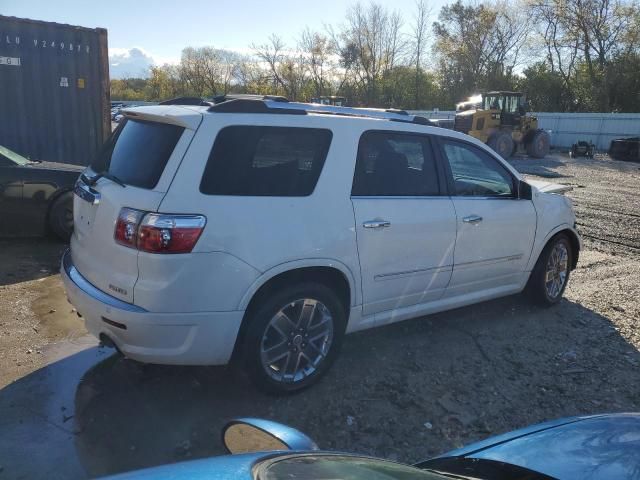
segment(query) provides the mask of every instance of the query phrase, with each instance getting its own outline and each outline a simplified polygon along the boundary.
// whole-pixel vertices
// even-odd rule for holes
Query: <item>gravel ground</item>
[[[541,160],[529,158],[525,156],[512,158],[511,162],[520,172],[532,177],[558,183],[571,185],[575,188],[567,194],[574,202],[580,231],[588,246],[615,253],[623,253],[632,252],[640,255],[640,195],[639,191],[640,167],[639,163],[617,161],[598,155],[595,159],[583,158],[572,159],[567,156],[553,155]]]
[[[640,165],[599,158],[573,160],[556,155],[542,161],[515,157],[513,164],[526,174],[575,185],[569,195],[575,202],[585,246],[562,303],[550,309],[535,308],[518,295],[348,336],[337,364],[320,384],[301,394],[284,398],[268,397],[256,391],[243,376],[228,368],[168,367],[138,364],[113,355],[85,372],[75,388],[75,405],[55,405],[62,420],[47,416],[47,422],[71,422],[68,445],[89,477],[158,464],[223,453],[218,433],[225,420],[235,416],[262,416],[290,424],[308,433],[323,448],[353,451],[412,462],[482,438],[544,420],[575,414],[640,410],[640,301],[640,200],[636,186],[640,179]],[[31,412],[4,401],[28,373],[47,363],[36,353],[54,341],[59,346],[83,334],[83,327],[65,300],[55,271],[62,246],[44,241],[14,242],[0,244],[0,387],[16,381],[0,391],[0,419],[11,417],[13,422],[27,421]],[[9,461],[0,454],[0,478],[12,478]],[[46,476],[46,472],[35,471],[28,478]]]
[[[73,307],[68,303],[58,273],[60,256],[66,246],[60,243],[44,239],[0,240],[0,388],[40,367],[44,362],[42,355],[43,350],[47,345],[84,335],[86,331],[81,323],[72,312]]]

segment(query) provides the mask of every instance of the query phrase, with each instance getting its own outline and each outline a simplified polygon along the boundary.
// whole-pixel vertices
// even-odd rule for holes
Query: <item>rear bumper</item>
[[[152,312],[113,297],[98,289],[86,280],[74,266],[70,250],[67,250],[62,258],[61,273],[68,299],[82,316],[90,333],[99,338],[104,334],[113,341],[123,354],[135,360],[149,363],[191,365],[222,365],[228,363],[231,357],[244,312],[240,311],[219,312],[167,313]]]

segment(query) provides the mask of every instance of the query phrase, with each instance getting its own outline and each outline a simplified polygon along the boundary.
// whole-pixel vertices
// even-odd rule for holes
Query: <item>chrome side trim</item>
[[[93,205],[98,205],[100,202],[101,194],[87,185],[83,181],[78,180],[75,185],[74,190],[74,194],[84,200]]]
[[[524,254],[518,254],[514,255],[483,260],[467,262],[456,264],[454,266],[454,270],[460,268],[464,268],[473,267],[492,264],[519,260],[523,258]]]
[[[461,200],[465,201],[482,200],[494,200],[498,201],[511,200],[521,200],[516,196],[512,195],[498,196],[484,196],[462,195],[458,196],[456,195],[452,195],[451,198],[456,201]]]
[[[448,271],[452,270],[452,265],[444,265],[446,266],[432,267],[428,268],[397,272],[382,274],[375,275],[374,278],[375,281],[381,281],[388,280],[405,277],[405,276],[418,275],[426,273],[436,273]]]
[[[366,200],[426,200],[430,199],[435,200],[451,199],[451,197],[447,195],[431,195],[419,196],[411,195],[403,196],[393,195],[386,196],[364,195],[351,195],[351,199]]]
[[[138,306],[127,303],[109,295],[95,287],[80,274],[73,264],[70,249],[67,249],[64,253],[62,259],[62,264],[66,274],[76,286],[93,299],[107,305],[118,309],[136,313],[148,313],[148,311]]]

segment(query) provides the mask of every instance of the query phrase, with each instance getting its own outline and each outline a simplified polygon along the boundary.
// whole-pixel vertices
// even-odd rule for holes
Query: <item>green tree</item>
[[[570,91],[566,87],[562,76],[557,72],[552,71],[549,65],[545,62],[538,62],[526,68],[518,83],[518,89],[526,93],[528,100],[533,111],[544,112],[571,111],[576,108],[575,102]]]
[[[469,95],[483,90],[504,89],[514,88],[517,79],[514,71],[520,60],[521,53],[530,32],[530,24],[519,3],[471,4],[458,0],[454,3],[441,8],[438,21],[433,24],[435,40],[433,47],[437,62],[439,80],[441,85],[449,94],[449,103],[452,104]]]

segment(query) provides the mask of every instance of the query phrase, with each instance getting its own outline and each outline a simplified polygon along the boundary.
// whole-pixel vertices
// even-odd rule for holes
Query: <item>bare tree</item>
[[[316,97],[331,93],[332,78],[335,73],[336,66],[333,60],[334,53],[331,40],[327,35],[317,32],[313,32],[307,27],[302,33],[301,37],[298,44],[299,49],[305,57],[310,77]]]
[[[499,2],[475,5],[458,1],[442,8],[439,17],[439,21],[434,23],[434,32],[435,36],[434,51],[439,61],[439,66],[443,84],[458,97],[451,100],[456,101],[464,96],[485,88],[511,88],[516,82],[514,70],[520,60],[522,49],[527,43],[531,28],[531,24],[520,3]]]
[[[403,23],[401,15],[397,12],[391,12],[378,4],[372,3],[366,8],[358,3],[349,8],[346,16],[347,22],[340,34],[340,46],[338,50],[342,58],[342,65],[352,73],[355,83],[364,91],[366,103],[370,105],[374,104],[378,98],[380,84],[389,74],[405,52],[406,43],[402,37],[401,30]]]
[[[213,47],[202,47],[198,48],[188,47],[182,51],[181,62],[181,74],[187,84],[189,89],[194,95],[201,96],[213,95],[227,92],[230,84],[233,70],[233,62],[231,52],[216,49]]]
[[[288,97],[294,101],[298,98],[304,85],[307,75],[307,62],[304,56],[299,52],[287,52],[285,44],[279,36],[272,34],[267,43],[260,45],[252,45],[255,54],[261,61],[265,63],[272,76],[274,89],[280,89]]]
[[[527,44],[531,33],[532,23],[523,2],[508,2],[501,0],[489,5],[495,13],[495,20],[484,55],[484,61],[487,66],[488,81],[498,83],[501,77],[511,76],[515,67],[520,64],[522,57],[522,51]]]
[[[420,0],[416,2],[416,13],[414,18],[414,22],[411,26],[411,34],[413,57],[413,63],[415,67],[414,108],[417,109],[421,95],[420,88],[420,77],[422,70],[422,66],[423,58],[429,38],[429,19],[431,15],[431,10],[427,5],[426,0]]]
[[[576,70],[579,62],[584,65],[595,94],[594,107],[602,111],[610,111],[611,72],[611,63],[614,58],[627,55],[637,50],[640,40],[640,8],[637,1],[613,0],[539,0],[532,4],[532,10],[536,16],[546,48],[548,60],[553,70],[560,73],[568,86],[575,81]]]

